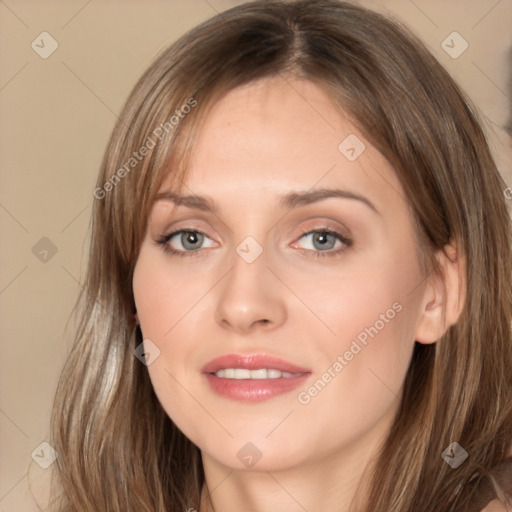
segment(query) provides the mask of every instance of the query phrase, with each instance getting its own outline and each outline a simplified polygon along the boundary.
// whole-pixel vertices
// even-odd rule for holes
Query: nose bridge
[[[247,236],[235,249],[236,254],[233,258],[233,279],[241,278],[238,285],[251,287],[257,291],[258,287],[268,280],[268,271],[267,266],[269,263],[269,250],[261,245],[253,236]]]
[[[242,286],[242,288],[252,285],[255,286],[263,280],[265,274],[269,270],[265,267],[268,264],[269,250],[267,242],[267,238],[264,231],[264,226],[257,225],[249,212],[250,206],[248,200],[245,211],[238,218],[238,225],[234,226],[235,236],[238,234],[238,244],[233,246],[233,253],[231,259],[232,269],[228,278],[237,287]]]
[[[255,324],[277,325],[283,321],[284,315],[284,307],[283,298],[280,293],[278,284],[267,267],[268,263],[268,254],[261,244],[253,237],[248,236],[236,247],[232,259],[232,267],[225,279],[218,299],[216,315],[217,322],[224,326],[243,332],[248,331]]]

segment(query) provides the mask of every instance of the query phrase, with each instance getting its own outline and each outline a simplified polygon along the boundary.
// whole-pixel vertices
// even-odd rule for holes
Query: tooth
[[[250,379],[251,377],[251,370],[247,369],[240,369],[238,368],[234,370],[234,376],[232,376],[236,379]]]
[[[267,373],[268,373],[266,369],[258,369],[256,370],[251,370],[251,378],[254,379],[264,379],[268,378]]]
[[[268,369],[262,368],[253,370],[238,368],[227,368],[223,369],[219,369],[214,375],[220,378],[239,379],[256,379],[254,380],[285,378],[290,378],[302,375],[299,371],[299,373],[282,372],[275,369]]]

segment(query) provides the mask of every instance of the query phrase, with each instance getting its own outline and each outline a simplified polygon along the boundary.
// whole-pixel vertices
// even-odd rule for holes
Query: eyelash
[[[303,254],[314,257],[334,257],[338,256],[351,246],[353,242],[334,229],[326,227],[322,227],[312,230],[306,230],[300,235],[299,240],[306,235],[317,233],[326,233],[334,236],[346,246],[335,250],[321,251],[317,251],[302,249],[298,249]],[[187,251],[176,250],[171,247],[168,243],[175,235],[183,233],[198,233],[206,237],[209,235],[198,229],[181,229],[167,234],[162,235],[156,242],[162,246],[163,251],[173,256],[187,257],[191,257],[199,255],[201,251],[199,250]]]
[[[166,234],[162,235],[156,242],[162,246],[163,251],[173,256],[187,257],[196,256],[200,253],[200,250],[190,251],[181,251],[173,249],[168,243],[175,235],[182,233],[198,233],[202,235],[207,236],[204,232],[198,229],[182,229]]]

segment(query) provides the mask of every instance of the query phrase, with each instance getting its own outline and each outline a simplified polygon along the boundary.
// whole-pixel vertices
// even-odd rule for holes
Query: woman
[[[229,511],[233,510],[446,511],[490,510],[510,506],[512,439],[511,235],[504,188],[472,106],[446,72],[411,33],[383,16],[350,3],[322,0],[315,2],[253,1],[225,12],[195,28],[162,53],[138,81],[111,136],[96,186],[88,276],[77,310],[80,320],[76,343],[61,376],[52,418],[53,444],[59,454],[56,484],[63,490],[59,510]]]

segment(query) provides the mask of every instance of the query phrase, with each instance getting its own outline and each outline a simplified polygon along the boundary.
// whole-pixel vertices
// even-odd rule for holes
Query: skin
[[[389,163],[335,108],[322,88],[308,81],[274,77],[234,89],[216,104],[200,131],[183,194],[209,196],[219,207],[215,214],[160,200],[154,205],[134,272],[133,288],[142,334],[159,348],[161,354],[147,368],[157,396],[171,419],[201,450],[209,495],[204,488],[204,506],[200,510],[253,511],[353,510],[357,486],[364,502],[367,467],[389,430],[396,411],[415,341],[434,343],[458,317],[462,306],[461,265],[454,247],[448,247],[451,259],[439,257],[446,271],[445,279],[422,275],[415,248],[412,221],[401,185]],[[296,390],[260,403],[243,403],[218,396],[206,384],[200,368],[215,357],[229,353],[255,353],[271,354],[311,370],[307,384]],[[376,322],[395,302],[403,306],[307,405],[299,402],[296,395],[317,381],[363,330]],[[291,209],[278,205],[281,194],[335,187],[360,194],[373,203],[378,213],[356,199],[332,198]],[[203,230],[207,236],[183,257],[167,254],[156,241],[163,235],[186,228]],[[367,148],[351,163],[337,147],[350,134],[356,134]],[[353,241],[348,247],[332,236],[326,249],[303,231],[320,231],[327,226]],[[235,249],[249,235],[264,249],[260,256],[248,264]],[[247,442],[252,442],[263,456],[249,469],[236,455]],[[178,233],[167,244],[184,252],[183,239]],[[335,257],[321,255],[344,247]],[[162,183],[161,191],[169,190],[169,182]]]
[[[498,500],[494,500],[488,504],[483,511],[484,512],[507,512],[505,507],[503,503],[502,503]]]

